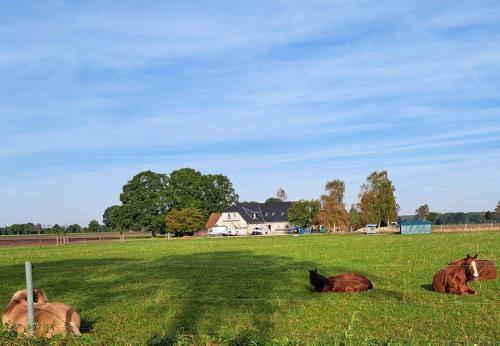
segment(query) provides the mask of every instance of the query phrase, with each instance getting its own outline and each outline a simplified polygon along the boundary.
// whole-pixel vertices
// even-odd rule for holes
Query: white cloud
[[[68,207],[73,196],[66,196],[60,204],[48,191],[62,193],[72,185],[89,187],[81,194],[81,205],[86,205],[85,217],[89,217],[104,205],[93,206],[93,195],[110,204],[122,182],[138,170],[159,168],[166,172],[180,165],[228,173],[247,199],[259,199],[275,190],[283,178],[295,197],[313,197],[320,193],[326,179],[340,177],[356,187],[350,197],[352,202],[364,177],[372,170],[389,167],[403,188],[402,205],[411,212],[414,202],[408,180],[428,181],[435,177],[444,186],[441,191],[453,191],[454,205],[470,208],[467,196],[478,196],[468,187],[462,195],[453,186],[473,177],[491,179],[493,167],[481,168],[468,163],[498,157],[500,109],[498,105],[500,52],[497,33],[490,31],[499,15],[483,6],[398,2],[382,3],[281,1],[258,3],[219,3],[200,7],[185,3],[165,3],[163,8],[141,8],[85,3],[78,8],[62,5],[25,11],[17,15],[0,15],[0,78],[8,83],[0,84],[0,163],[50,157],[41,163],[50,167],[32,167],[32,175],[47,174],[46,188],[4,182],[18,180],[17,174],[2,174],[4,200],[21,201],[15,191],[24,199],[40,200],[75,215]],[[59,157],[69,157],[76,152],[91,164],[73,164],[76,171],[88,172],[64,177],[65,168],[50,165]],[[255,145],[254,151],[242,147],[263,142],[283,145],[280,153],[269,147]],[[444,211],[445,197],[432,196]],[[178,156],[187,146],[194,150],[182,157]],[[219,150],[211,153],[209,147],[219,143]],[[488,192],[488,204],[498,184]],[[438,176],[430,166],[444,170]],[[103,169],[103,157],[111,167]],[[28,15],[42,11],[37,19]],[[448,183],[442,175],[453,177]],[[31,201],[30,211],[38,207]],[[224,154],[221,143],[228,146]]]

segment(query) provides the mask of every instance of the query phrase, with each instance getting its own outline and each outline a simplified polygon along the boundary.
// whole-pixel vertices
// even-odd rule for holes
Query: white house
[[[291,227],[288,221],[288,211],[292,205],[292,202],[265,203],[256,203],[252,202],[246,203],[241,203],[237,202],[227,208],[220,216],[215,225],[219,227],[225,227],[234,234],[243,235],[247,235],[251,234],[252,230],[259,227],[265,232],[269,234],[289,233]]]

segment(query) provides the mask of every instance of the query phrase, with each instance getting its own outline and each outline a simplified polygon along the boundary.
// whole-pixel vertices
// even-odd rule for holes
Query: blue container
[[[403,234],[428,234],[432,232],[432,226],[431,222],[427,221],[411,221],[407,222],[401,222],[400,225],[400,233]]]

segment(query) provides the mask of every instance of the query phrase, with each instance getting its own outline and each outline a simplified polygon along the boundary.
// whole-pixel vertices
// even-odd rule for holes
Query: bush
[[[86,335],[76,337],[70,336],[57,335],[51,338],[39,336],[29,337],[22,334],[18,334],[10,325],[0,323],[0,345],[5,346],[42,346],[49,345],[51,346],[71,344],[76,345],[91,345],[95,344],[94,340],[90,336]]]

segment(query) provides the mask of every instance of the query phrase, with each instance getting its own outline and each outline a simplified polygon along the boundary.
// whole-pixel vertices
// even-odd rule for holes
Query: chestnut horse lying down
[[[79,330],[80,326],[80,317],[71,306],[61,303],[49,303],[46,295],[44,291],[40,289],[34,289],[33,292],[35,315],[35,331],[36,335],[50,337],[56,334],[75,335],[81,335]],[[14,294],[10,302],[3,311],[2,316],[2,322],[13,326],[18,333],[26,333],[28,329],[28,318],[27,295],[26,290],[20,290]]]
[[[347,273],[329,277],[327,278],[319,274],[316,269],[309,271],[310,277],[310,282],[313,287],[311,290],[317,292],[359,292],[374,288],[371,282],[367,277],[360,274],[354,273]]]
[[[497,270],[496,266],[493,262],[485,260],[477,260],[476,263],[479,276],[478,280],[495,280],[497,277]]]
[[[433,287],[436,292],[443,293],[448,293],[460,295],[475,294],[475,291],[467,287],[467,281],[479,280],[481,274],[478,272],[477,261],[476,263],[477,255],[472,257],[468,255],[464,259],[453,262],[446,268],[435,274],[433,278]]]

